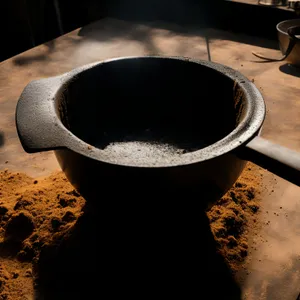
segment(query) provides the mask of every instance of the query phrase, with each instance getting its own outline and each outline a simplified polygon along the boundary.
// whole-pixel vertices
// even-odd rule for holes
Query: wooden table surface
[[[300,72],[290,67],[283,62],[267,63],[258,62],[251,52],[255,51],[270,55],[280,54],[278,50],[272,50],[269,46],[274,46],[274,42],[266,41],[250,37],[210,29],[182,28],[176,25],[157,22],[145,24],[138,24],[112,19],[104,19],[85,27],[74,31],[44,45],[39,46],[1,63],[0,68],[0,170],[5,168],[26,172],[34,177],[46,175],[57,169],[58,165],[52,152],[28,155],[24,152],[17,137],[14,115],[17,101],[26,84],[32,80],[61,74],[81,65],[113,57],[150,54],[187,56],[206,60],[209,58],[207,44],[208,43],[211,61],[225,64],[239,71],[254,81],[263,94],[267,107],[267,113],[262,136],[287,147],[300,151]],[[262,208],[258,218],[262,226],[259,233],[260,241],[252,237],[252,242],[256,244],[256,249],[248,259],[248,275],[241,285],[243,299],[270,299],[274,300],[295,299],[300,291],[300,188],[293,185],[267,172],[264,181],[266,189],[263,193]],[[270,225],[264,226],[267,220],[271,220]],[[280,213],[279,217],[273,213]]]

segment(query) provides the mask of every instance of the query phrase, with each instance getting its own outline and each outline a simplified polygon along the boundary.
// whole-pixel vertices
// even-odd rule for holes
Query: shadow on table
[[[85,212],[77,222],[72,233],[57,246],[48,247],[43,249],[34,271],[38,274],[37,287],[37,299],[94,299],[102,297],[118,298],[127,296],[132,299],[157,298],[157,295],[164,298],[175,298],[189,299],[197,297],[208,299],[228,299],[237,300],[241,299],[240,291],[223,259],[216,251],[216,244],[210,229],[208,219],[204,211],[199,208],[199,195],[192,192],[183,194],[182,191],[174,190],[165,194],[160,191],[151,191],[146,193],[141,190],[135,198],[130,192],[127,196],[122,191],[118,198],[112,198],[109,193],[99,195],[99,199],[90,200],[85,208]]]
[[[0,131],[0,147],[2,147],[4,145],[5,141],[4,137],[4,133]]]
[[[51,53],[54,52],[55,48],[55,40],[52,40],[44,44],[47,48],[47,50],[45,53],[34,55],[29,56],[25,54],[16,56],[13,60],[13,63],[19,66],[27,65],[32,63],[35,62],[45,62],[49,60],[50,58]]]
[[[300,68],[287,63],[285,64],[280,66],[279,69],[282,72],[289,75],[297,77],[300,77]]]
[[[101,42],[108,42],[115,39],[124,39],[142,42],[150,53],[159,53],[159,50],[153,37],[158,34],[152,31],[158,29],[166,30],[167,31],[162,33],[162,38],[166,38],[171,37],[175,34],[191,37],[202,37],[206,39],[206,41],[213,40],[230,40],[236,42],[252,45],[265,48],[278,49],[278,43],[275,41],[249,36],[242,34],[236,34],[229,32],[221,31],[208,28],[206,24],[182,25],[179,23],[170,23],[164,20],[152,21],[134,20],[126,20],[126,22],[122,19],[100,20],[88,25],[79,30],[78,35],[89,39]],[[184,55],[186,51],[190,48],[190,44],[184,43],[180,43],[180,49],[176,49],[180,55]],[[192,47],[196,47],[194,43]]]
[[[173,1],[167,0],[153,0],[146,3],[133,0],[119,1],[113,0],[101,6],[102,16],[119,20],[132,22],[131,29],[127,30],[129,25],[120,26],[112,32],[110,27],[103,26],[101,20],[84,27],[80,30],[79,35],[103,41],[113,38],[128,37],[135,32],[135,27],[142,24],[168,30],[173,32],[193,35],[201,35],[200,29],[214,28],[224,30],[221,32],[216,31],[208,38],[225,39],[266,48],[278,49],[278,43],[277,39],[260,38],[256,37],[267,27],[266,32],[271,32],[270,37],[277,37],[275,28],[272,27],[274,20],[263,10],[251,5],[247,7],[247,16],[245,16],[245,5],[230,4],[223,0],[217,0],[213,1],[207,0],[177,0]],[[271,18],[269,26],[262,27],[256,22],[246,22],[249,19],[248,14],[252,16],[259,11],[259,15],[263,15],[264,24],[270,18]],[[145,34],[144,40],[149,40],[149,29]],[[97,27],[103,28],[101,34],[97,31]],[[233,21],[234,26],[228,26]],[[269,29],[270,25],[272,30]]]

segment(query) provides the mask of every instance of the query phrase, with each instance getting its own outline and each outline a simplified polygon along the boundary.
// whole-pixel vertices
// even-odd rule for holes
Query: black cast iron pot
[[[179,57],[125,57],[87,65],[60,76],[31,82],[24,90],[17,105],[16,118],[18,134],[25,151],[30,153],[50,150],[54,150],[61,167],[69,180],[85,197],[97,197],[105,191],[109,193],[110,197],[126,195],[139,196],[144,200],[163,191],[167,192],[192,190],[198,192],[204,203],[215,200],[226,192],[234,183],[241,173],[248,159],[296,184],[300,185],[300,157],[299,153],[274,144],[258,136],[265,117],[265,106],[263,98],[254,84],[238,72],[220,64]]]

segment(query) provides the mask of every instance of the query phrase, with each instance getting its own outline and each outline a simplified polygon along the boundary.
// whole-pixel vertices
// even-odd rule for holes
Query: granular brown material
[[[21,173],[13,173],[7,170],[0,172],[0,300],[5,299],[10,300],[33,299],[34,291],[34,274],[32,270],[37,262],[41,251],[60,243],[65,237],[72,234],[72,230],[78,218],[82,215],[85,201],[67,180],[62,172],[57,172],[48,177],[35,179]],[[258,167],[248,163],[248,166],[233,188],[207,212],[213,234],[218,245],[219,250],[232,270],[237,270],[239,265],[247,255],[247,229],[259,208],[258,197],[259,193],[260,171]]]
[[[209,218],[212,232],[218,245],[219,250],[232,270],[236,271],[241,263],[248,254],[247,231],[249,227],[253,227],[253,223],[255,223],[255,213],[259,210],[260,190],[260,185],[262,174],[262,169],[255,165],[248,163],[248,164],[243,173],[235,184],[210,210],[207,214]]]
[[[46,178],[36,179],[31,178],[25,174],[19,173],[13,173],[6,170],[0,173],[0,283],[0,299],[10,299],[14,300],[23,299],[32,299],[33,291],[32,263],[37,260],[41,249],[59,241],[64,235],[68,233],[82,212],[85,201],[69,183],[62,172],[57,172]]]

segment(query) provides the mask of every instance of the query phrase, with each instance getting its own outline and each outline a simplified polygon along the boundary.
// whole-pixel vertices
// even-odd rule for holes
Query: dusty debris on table
[[[259,209],[259,198],[261,178],[260,173],[260,168],[249,163],[242,175],[235,184],[211,209],[207,214],[209,218],[212,232],[218,245],[220,253],[221,253],[233,271],[237,270],[240,264],[248,254],[247,229],[249,224],[256,222],[255,215]]]
[[[71,233],[78,218],[82,215],[85,201],[67,180],[62,172],[57,172],[48,177],[35,179],[21,173],[15,173],[5,170],[0,173],[0,299],[14,300],[29,299],[33,298],[33,283],[35,279],[34,267],[38,260],[41,250],[59,244],[65,237]],[[253,165],[249,164],[242,175],[231,190],[211,208],[207,214],[209,218],[212,231],[221,253],[225,258],[232,270],[237,269],[239,264],[248,255],[247,232],[247,226],[259,208],[258,196],[259,192],[259,184],[261,179],[258,168]]]
[[[6,170],[0,173],[0,299],[15,300],[32,299],[33,291],[33,280],[32,265],[38,259],[41,249],[59,241],[68,233],[82,212],[85,201],[74,189],[67,180],[62,172],[58,172],[46,178],[36,180],[22,173],[13,173]]]

